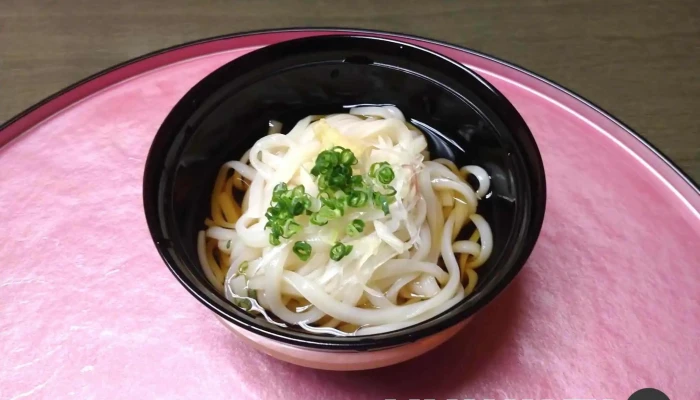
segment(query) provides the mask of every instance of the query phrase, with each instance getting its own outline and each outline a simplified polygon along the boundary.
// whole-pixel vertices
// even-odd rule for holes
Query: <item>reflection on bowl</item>
[[[147,161],[144,178],[144,205],[149,228],[157,248],[167,265],[183,285],[227,326],[258,349],[282,360],[317,368],[347,370],[375,368],[407,360],[433,348],[448,339],[464,326],[472,315],[487,304],[510,283],[523,266],[539,235],[545,208],[545,183],[542,161],[533,138],[523,120],[509,102],[495,89],[473,72],[458,63],[419,47],[387,39],[350,36],[318,36],[280,43],[252,52],[221,67],[202,80],[181,99],[165,120],[154,139]],[[490,193],[479,204],[478,212],[490,223],[493,236],[493,254],[480,269],[478,284],[471,295],[446,311],[423,322],[401,329],[373,335],[336,336],[316,334],[275,324],[258,315],[245,312],[232,304],[207,280],[199,264],[196,237],[208,215],[211,190],[221,164],[238,158],[267,132],[269,120],[279,121],[287,130],[305,116],[340,113],[355,105],[392,105],[398,107],[410,122],[425,134],[432,158],[448,158],[459,165],[474,164],[483,166],[491,177]]]

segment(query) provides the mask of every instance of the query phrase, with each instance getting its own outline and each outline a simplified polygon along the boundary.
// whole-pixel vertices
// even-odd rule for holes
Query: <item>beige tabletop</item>
[[[335,1],[133,0],[114,1],[86,0],[0,0],[0,123],[65,86],[112,65],[161,48],[205,37],[247,30],[295,26],[324,26],[369,28],[408,33],[451,42],[491,54],[522,66],[557,82],[594,102],[623,121],[649,140],[696,180],[700,180],[700,0],[651,1],[639,0],[592,1],[578,0],[521,1],[517,0],[445,1]]]

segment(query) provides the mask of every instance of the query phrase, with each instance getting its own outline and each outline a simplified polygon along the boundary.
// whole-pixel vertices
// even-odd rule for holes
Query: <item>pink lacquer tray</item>
[[[441,347],[414,360],[381,370],[349,373],[319,371],[286,364],[259,353],[234,336],[176,281],[159,257],[150,238],[142,210],[141,183],[145,157],[154,134],[173,105],[196,82],[221,65],[261,46],[301,36],[359,31],[287,30],[228,36],[176,47],[126,63],[84,81],[35,106],[0,129],[0,399],[40,398],[113,399],[428,399],[627,399],[631,393],[646,386],[661,389],[672,399],[700,399],[700,197],[697,187],[636,134],[593,105],[543,78],[482,54],[423,39],[379,33],[428,47],[468,65],[502,91],[521,113],[532,130],[544,158],[548,188],[547,211],[540,239],[521,274],[501,296],[479,313],[463,332]]]

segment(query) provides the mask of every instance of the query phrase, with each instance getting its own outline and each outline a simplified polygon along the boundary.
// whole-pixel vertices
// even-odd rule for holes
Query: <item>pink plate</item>
[[[481,54],[422,39],[379,33],[427,47],[469,65],[504,93],[524,117],[535,136],[544,158],[548,187],[547,211],[540,239],[522,273],[507,290],[451,341],[426,355],[396,366],[368,372],[340,373],[308,369],[281,362],[253,350],[225,328],[174,279],[157,254],[146,227],[141,200],[141,181],[145,157],[153,136],[168,111],[191,86],[217,67],[260,46],[301,36],[358,31],[288,30],[224,37],[172,48],[122,65],[65,90],[6,124],[0,131],[0,269],[0,398],[160,399],[383,399],[387,398],[478,399],[625,399],[638,388],[657,387],[674,399],[700,399],[700,196],[696,187],[635,134],[592,105],[552,83],[516,67]]]

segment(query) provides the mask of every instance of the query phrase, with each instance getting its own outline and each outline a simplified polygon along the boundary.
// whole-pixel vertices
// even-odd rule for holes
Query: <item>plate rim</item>
[[[590,100],[552,80],[519,65],[494,56],[487,53],[440,40],[428,38],[422,36],[374,29],[327,27],[289,27],[282,28],[250,30],[208,37],[174,45],[147,53],[106,68],[86,77],[51,94],[15,115],[0,125],[0,150],[20,136],[58,112],[70,106],[60,107],[16,134],[7,138],[2,138],[4,131],[54,100],[90,82],[128,66],[151,58],[177,50],[213,42],[241,37],[292,32],[332,32],[388,35],[401,39],[411,39],[446,47],[471,54],[516,70],[553,87],[589,107],[612,122],[634,138],[661,160],[687,184],[696,194],[700,196],[700,187],[697,182],[671,159],[642,135],[625,123]],[[99,89],[83,95],[83,99],[100,90]]]

